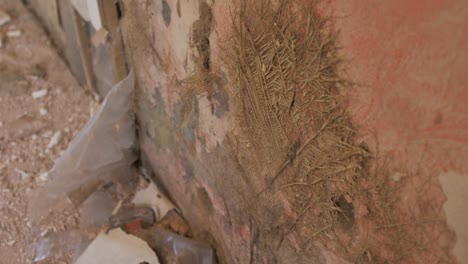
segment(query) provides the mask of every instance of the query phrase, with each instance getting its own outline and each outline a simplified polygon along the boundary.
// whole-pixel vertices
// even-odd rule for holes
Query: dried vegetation
[[[262,0],[240,0],[240,8],[231,11],[230,34],[221,39],[220,52],[229,83],[225,88],[232,106],[237,128],[235,135],[240,155],[249,158],[239,159],[245,172],[258,192],[246,210],[257,228],[253,232],[258,249],[265,247],[272,251],[281,248],[289,235],[293,235],[301,250],[307,250],[311,242],[319,242],[330,250],[356,263],[373,263],[391,259],[398,262],[407,257],[394,252],[419,250],[426,244],[410,229],[418,228],[426,234],[428,226],[415,223],[408,230],[408,224],[396,224],[415,220],[417,216],[397,215],[397,185],[391,183],[384,164],[370,163],[375,159],[364,143],[358,144],[347,108],[345,95],[354,84],[345,78],[345,68],[337,44],[337,32],[333,31],[332,19],[318,14],[315,9],[317,3],[313,1],[283,0],[276,1]],[[205,61],[191,77],[182,82],[184,90],[197,94],[211,93],[213,79],[221,78],[208,67]],[[358,235],[358,220],[367,225],[368,231],[380,245],[373,244],[371,237],[356,239]],[[365,213],[359,216],[358,205]],[[281,207],[280,213],[272,212]]]

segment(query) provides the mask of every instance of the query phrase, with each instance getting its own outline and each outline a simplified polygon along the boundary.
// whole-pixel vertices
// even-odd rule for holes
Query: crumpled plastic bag
[[[49,174],[49,182],[38,192],[34,193],[29,212],[30,217],[34,219],[45,217],[50,210],[58,209],[62,206],[69,206],[71,202],[76,208],[82,203],[103,184],[122,181],[132,173],[132,164],[136,159],[136,133],[132,108],[132,93],[134,89],[134,75],[132,71],[126,78],[114,86],[107,95],[94,115],[87,123],[80,132],[71,142],[65,152],[55,163]],[[67,204],[63,205],[65,200]]]
[[[100,95],[105,96],[110,90],[115,82],[115,78],[112,68],[108,66],[112,64],[112,56],[111,52],[112,48],[111,43],[107,42],[103,43],[96,47],[91,47],[92,59],[96,87]]]
[[[33,261],[34,263],[39,262],[46,260],[53,261],[57,261],[60,257],[70,255],[77,255],[77,250],[81,250],[80,245],[86,241],[84,237],[76,230],[73,230],[68,232],[59,232],[47,234],[46,236],[37,241],[34,245],[34,256]],[[79,255],[82,252],[78,252]]]

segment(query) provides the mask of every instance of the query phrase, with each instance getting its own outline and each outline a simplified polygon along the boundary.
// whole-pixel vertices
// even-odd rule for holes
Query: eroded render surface
[[[142,151],[147,161],[193,226],[197,237],[213,243],[222,263],[378,263],[453,262],[464,257],[459,248],[464,232],[452,219],[457,210],[444,208],[446,187],[441,187],[439,175],[449,170],[466,175],[466,113],[466,49],[467,5],[461,1],[426,1],[414,6],[403,1],[366,2],[365,6],[355,1],[335,1],[318,5],[309,1],[205,1],[164,0],[133,3],[125,0],[123,28],[129,59],[136,71],[139,86],[137,96]],[[452,174],[443,174],[444,179],[453,178]]]

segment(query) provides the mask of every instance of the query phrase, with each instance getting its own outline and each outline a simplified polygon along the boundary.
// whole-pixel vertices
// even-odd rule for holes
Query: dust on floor
[[[0,7],[11,16],[11,21],[1,26],[0,30],[3,40],[3,46],[0,50],[0,211],[0,263],[32,263],[33,253],[32,245],[36,234],[44,233],[49,230],[60,230],[76,224],[76,215],[71,212],[66,215],[57,215],[57,221],[51,221],[41,230],[35,230],[34,226],[27,217],[28,203],[28,193],[41,186],[48,180],[47,173],[54,161],[89,118],[98,105],[91,94],[78,84],[57,52],[37,20],[19,1],[0,0]]]

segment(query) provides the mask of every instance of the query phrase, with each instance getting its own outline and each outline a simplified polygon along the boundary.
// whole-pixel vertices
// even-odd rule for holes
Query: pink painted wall
[[[336,25],[340,31],[343,54],[350,60],[348,71],[350,77],[360,84],[349,95],[353,121],[357,127],[361,138],[368,143],[380,158],[381,166],[387,166],[393,176],[400,178],[402,189],[399,194],[404,198],[401,204],[401,211],[420,219],[448,218],[450,231],[440,226],[434,228],[434,248],[442,249],[448,247],[453,250],[450,238],[436,239],[446,236],[457,239],[454,252],[461,264],[468,261],[468,231],[465,226],[457,223],[468,223],[464,207],[445,216],[444,204],[460,198],[457,194],[444,193],[438,177],[455,177],[459,185],[466,186],[468,181],[468,89],[468,2],[462,0],[378,1],[348,1],[336,0],[332,5],[333,14],[338,17]],[[438,255],[437,250],[420,255],[420,260],[435,261]]]

